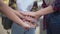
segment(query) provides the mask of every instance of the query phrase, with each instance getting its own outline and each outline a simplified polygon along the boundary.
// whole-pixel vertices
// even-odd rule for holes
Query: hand
[[[24,20],[23,18],[24,23],[29,24],[27,25],[33,26],[30,28],[35,28],[37,26],[36,22],[37,24],[37,20],[31,17],[27,16],[25,16]],[[29,21],[28,22],[28,20],[29,20]],[[25,29],[26,29],[26,28],[25,27]]]
[[[33,18],[29,16],[25,16],[25,18],[24,18],[26,21],[34,23],[37,22],[37,19]]]
[[[27,21],[30,21],[33,22],[31,21],[33,17],[35,19],[37,20],[40,16],[38,16],[36,12],[19,12],[23,15],[26,16],[30,16],[32,18],[24,17]]]
[[[21,20],[23,24],[21,26],[26,29],[28,29],[34,27],[34,25],[33,24],[28,22],[26,23],[24,19],[25,16],[24,16],[18,11],[13,12],[22,19]],[[27,25],[27,23],[28,23],[28,24]]]
[[[35,26],[30,22],[26,22],[28,21],[23,20],[24,22],[22,26],[23,28],[27,30],[27,29],[31,28],[35,28]]]
[[[28,22],[26,22],[24,18],[26,17],[20,13],[19,12],[19,11],[14,12],[16,13],[16,15],[20,17],[23,24],[21,25],[24,29],[35,28],[35,27],[32,23]]]
[[[39,17],[36,12],[20,12],[21,14],[25,16],[29,16],[33,18],[39,18]]]
[[[19,18],[23,19],[25,17],[18,11],[14,11],[14,12]]]

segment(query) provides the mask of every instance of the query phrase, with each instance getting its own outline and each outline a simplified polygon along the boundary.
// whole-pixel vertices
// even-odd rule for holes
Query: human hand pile
[[[38,14],[37,16],[35,12],[24,12],[22,11],[17,13],[18,15],[24,23],[22,27],[26,28],[24,29],[34,28],[38,25],[36,24],[37,22],[38,17],[39,18]]]

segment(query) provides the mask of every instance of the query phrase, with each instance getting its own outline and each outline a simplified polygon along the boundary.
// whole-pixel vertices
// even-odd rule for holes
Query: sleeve
[[[60,0],[56,0],[50,5],[52,6],[54,11],[60,11]]]

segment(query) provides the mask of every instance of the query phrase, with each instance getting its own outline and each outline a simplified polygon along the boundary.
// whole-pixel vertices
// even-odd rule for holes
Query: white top
[[[35,0],[18,0],[16,1],[18,10],[26,11],[30,11],[33,5],[34,1]]]

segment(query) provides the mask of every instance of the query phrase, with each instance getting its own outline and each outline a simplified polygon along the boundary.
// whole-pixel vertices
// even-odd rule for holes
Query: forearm
[[[7,17],[20,25],[22,25],[22,21],[18,18],[20,17],[18,17],[12,12],[15,11],[8,6],[2,2],[0,0],[0,7],[1,5],[0,9]]]
[[[24,18],[24,16],[18,11],[12,11],[20,18]]]
[[[52,6],[48,6],[47,8],[43,8],[35,13],[40,16],[42,15],[45,15],[53,12],[53,10]]]

